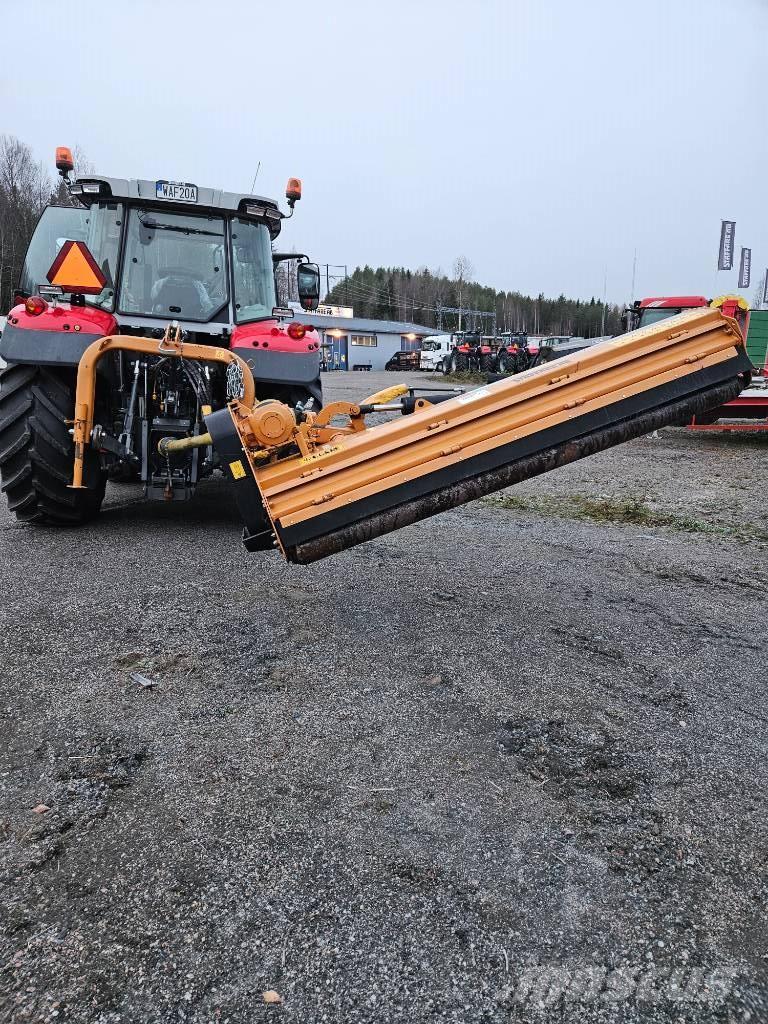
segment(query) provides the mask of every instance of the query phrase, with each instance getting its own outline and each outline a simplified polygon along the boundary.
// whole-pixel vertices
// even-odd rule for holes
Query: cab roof
[[[169,184],[190,184],[186,183],[170,183],[165,179],[150,180],[144,179],[127,179],[88,175],[76,179],[70,187],[70,193],[85,205],[107,198],[119,199],[130,203],[152,204],[160,208],[169,208],[176,212],[215,211],[237,213],[267,222],[273,240],[279,233],[281,220],[285,217],[274,200],[261,196],[231,192],[199,186],[192,186],[196,191],[196,201],[183,201],[158,198],[157,187],[162,182]],[[99,190],[84,190],[89,185],[99,185]]]
[[[709,302],[705,296],[685,295],[687,296],[675,296],[651,297],[643,298],[639,303],[639,308],[643,309],[648,308],[696,308],[709,305]]]

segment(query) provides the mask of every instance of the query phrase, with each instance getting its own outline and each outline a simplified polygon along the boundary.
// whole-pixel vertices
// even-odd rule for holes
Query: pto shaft
[[[181,438],[167,437],[161,438],[158,444],[158,451],[161,456],[166,456],[172,453],[199,447],[206,447],[213,444],[210,432],[204,434],[189,436]]]

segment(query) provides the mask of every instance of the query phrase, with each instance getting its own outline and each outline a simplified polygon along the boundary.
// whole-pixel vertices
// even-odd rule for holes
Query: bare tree
[[[462,302],[465,284],[471,280],[474,274],[474,268],[471,262],[466,256],[460,255],[454,260],[453,267],[454,277],[456,281],[459,312],[458,326],[458,330],[461,331],[462,325]]]
[[[766,276],[764,272],[761,276],[753,294],[752,307],[755,309],[763,309],[763,299],[765,294]]]
[[[93,176],[96,172],[94,165],[90,162],[82,148],[77,144],[73,150],[74,174],[76,178],[88,177]]]
[[[36,223],[44,208],[51,199],[52,181],[44,164],[35,161],[30,147],[13,136],[1,135],[0,140],[0,311],[6,311],[11,304],[14,290],[20,276],[24,255]]]
[[[54,182],[46,164],[36,160],[29,145],[10,135],[0,135],[0,313],[7,311],[11,304],[20,276],[27,248],[38,219],[48,204],[73,205],[63,181]],[[77,174],[87,176],[94,172],[81,147],[75,147],[73,155]]]
[[[300,261],[298,255],[296,260],[291,259],[282,261],[277,264],[275,273],[276,283],[276,292],[278,304],[284,306],[291,302],[299,302],[297,279],[297,269]]]

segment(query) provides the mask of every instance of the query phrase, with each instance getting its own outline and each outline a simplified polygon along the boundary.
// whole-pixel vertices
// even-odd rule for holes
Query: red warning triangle
[[[87,246],[84,242],[68,240],[61,249],[47,274],[47,279],[51,285],[62,287],[63,292],[90,294],[99,294],[106,284],[106,279]]]

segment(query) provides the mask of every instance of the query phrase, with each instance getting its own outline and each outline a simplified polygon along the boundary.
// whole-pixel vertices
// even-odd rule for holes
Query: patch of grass
[[[562,495],[518,496],[505,494],[481,499],[487,504],[503,509],[598,523],[626,524],[654,528],[663,527],[683,532],[728,536],[747,542],[768,542],[768,531],[748,523],[732,525],[718,524],[690,517],[655,510],[648,504],[645,496],[629,495],[624,497],[599,499],[579,494]]]
[[[482,384],[486,383],[486,374],[472,371],[466,371],[453,374],[438,374],[427,376],[425,380],[436,382],[445,382],[461,384]]]

